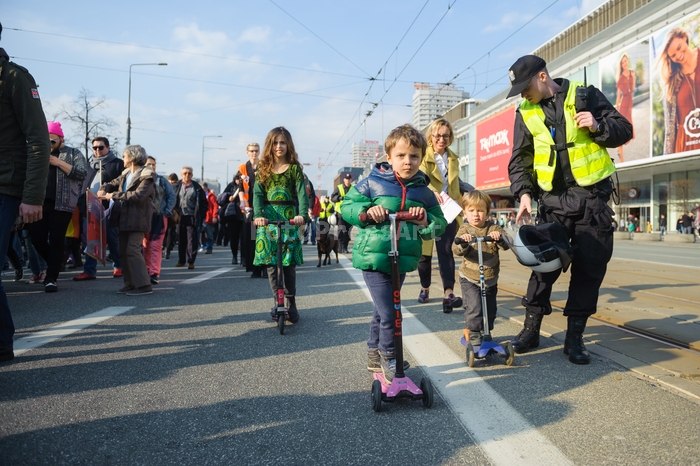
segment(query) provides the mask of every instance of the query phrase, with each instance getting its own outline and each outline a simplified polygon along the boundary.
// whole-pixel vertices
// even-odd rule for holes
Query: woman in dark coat
[[[132,296],[152,293],[150,279],[141,248],[145,233],[150,231],[153,208],[153,199],[155,195],[155,187],[156,175],[150,167],[146,166],[147,158],[146,151],[139,145],[129,145],[124,149],[123,156],[125,170],[121,175],[112,181],[101,186],[100,191],[96,194],[102,199],[113,200],[114,204],[109,226],[119,226],[119,250],[122,266],[124,285],[118,292]],[[112,225],[116,218],[117,225]]]

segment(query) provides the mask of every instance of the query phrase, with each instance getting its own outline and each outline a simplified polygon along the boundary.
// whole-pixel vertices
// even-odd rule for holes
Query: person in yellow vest
[[[607,205],[614,188],[610,177],[616,170],[606,149],[622,146],[632,138],[632,124],[620,114],[597,88],[560,78],[554,79],[550,76],[543,59],[532,54],[518,59],[508,71],[512,87],[507,98],[520,94],[524,100],[516,111],[512,155],[509,165],[509,175],[512,195],[521,202],[516,218],[518,224],[532,212],[532,199],[538,199],[538,214],[542,222],[559,224],[564,227],[574,248],[568,296],[563,312],[568,320],[564,352],[574,364],[588,364],[591,358],[584,345],[582,336],[589,316],[596,312],[599,292],[613,248],[612,209]],[[550,298],[553,285],[563,270],[559,269],[549,272],[532,272],[525,297],[522,302],[526,309],[524,328],[513,341],[514,351],[521,353],[539,346],[539,333],[543,316],[552,313]],[[576,91],[585,93],[585,106],[576,105]]]
[[[341,208],[343,200],[345,196],[352,186],[352,176],[350,173],[346,173],[343,178],[343,183],[336,186],[334,191],[331,196],[331,201],[335,203],[334,207],[337,214],[338,235],[338,239],[341,249],[341,253],[348,253],[348,249],[350,238],[350,233],[352,226],[343,220]]]
[[[331,215],[336,211],[334,205],[327,196],[322,196],[320,202],[319,221],[319,225],[320,233],[328,234],[330,227],[330,223],[329,225]]]

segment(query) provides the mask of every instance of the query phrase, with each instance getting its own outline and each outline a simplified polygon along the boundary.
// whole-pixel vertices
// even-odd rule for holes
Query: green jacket
[[[381,224],[371,224],[360,222],[359,215],[375,205],[383,206],[391,213],[408,210],[412,206],[424,207],[428,214],[428,225],[424,228],[412,222],[399,222],[400,229],[398,242],[399,260],[399,273],[405,273],[416,270],[420,259],[423,240],[431,239],[441,234],[446,229],[446,222],[436,198],[427,185],[427,177],[420,170],[412,179],[405,183],[405,191],[397,180],[390,165],[385,162],[376,165],[368,177],[357,183],[345,196],[342,207],[343,219],[347,222],[360,228],[354,241],[352,254],[353,266],[358,269],[391,273],[390,262],[388,255],[390,248],[390,228],[388,220]]]
[[[21,198],[22,203],[35,206],[43,205],[48,175],[50,154],[50,145],[46,119],[42,107],[35,81],[27,70],[11,62],[4,50],[0,48],[0,194]]]

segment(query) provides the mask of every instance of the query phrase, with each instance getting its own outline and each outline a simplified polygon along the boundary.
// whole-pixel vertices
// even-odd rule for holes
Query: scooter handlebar
[[[418,215],[414,215],[407,211],[402,211],[400,212],[396,212],[396,219],[400,221],[413,220],[420,220],[423,218],[423,214]],[[359,216],[360,221],[364,223],[376,223],[366,212],[362,212]]]
[[[293,220],[276,221],[272,221],[267,219],[264,219],[264,223],[266,226],[269,225],[296,225]]]
[[[463,244],[471,244],[475,243],[479,240],[481,240],[484,242],[495,242],[495,241],[492,237],[488,236],[485,236],[481,237],[473,237],[471,241],[468,242],[464,240],[460,237],[456,237],[454,241],[454,243],[458,245]]]

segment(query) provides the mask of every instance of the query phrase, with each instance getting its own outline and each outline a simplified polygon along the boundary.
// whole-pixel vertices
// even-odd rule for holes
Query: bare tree
[[[670,181],[669,186],[669,204],[673,206],[680,212],[693,210],[697,204],[700,194],[697,179],[678,179]]]
[[[77,125],[76,133],[80,135],[81,139],[84,138],[84,149],[86,157],[90,158],[92,154],[91,149],[91,142],[94,137],[103,136],[110,139],[110,145],[114,152],[118,153],[117,149],[119,140],[115,133],[119,127],[115,121],[97,112],[97,107],[106,107],[105,101],[105,97],[98,98],[94,98],[92,92],[82,87],[79,96],[68,106],[64,106],[60,113],[64,115],[72,122]]]

